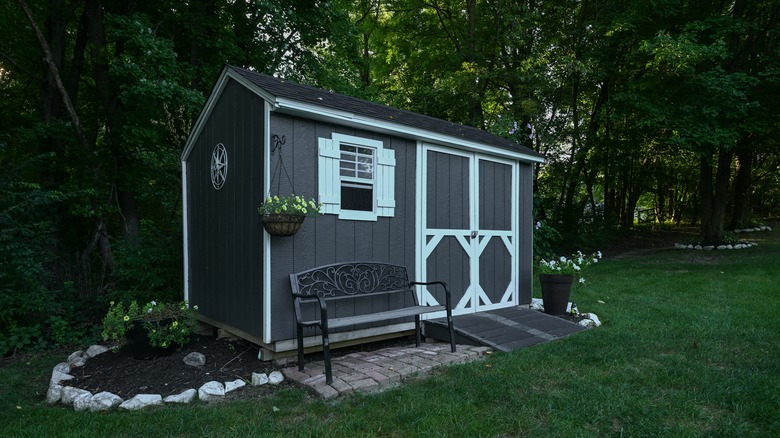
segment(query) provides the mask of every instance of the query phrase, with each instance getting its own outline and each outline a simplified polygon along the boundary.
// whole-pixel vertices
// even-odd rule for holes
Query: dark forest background
[[[535,174],[535,213],[538,253],[601,247],[617,234],[645,221],[656,226],[696,226],[703,242],[729,241],[731,232],[777,215],[780,210],[780,57],[778,53],[779,1],[637,0],[396,0],[135,1],[131,0],[1,0],[0,5],[0,263],[0,357],[22,349],[66,344],[97,336],[100,318],[111,300],[180,300],[182,295],[181,174],[180,155],[190,129],[224,64],[231,64],[484,129],[547,155],[548,160]]]

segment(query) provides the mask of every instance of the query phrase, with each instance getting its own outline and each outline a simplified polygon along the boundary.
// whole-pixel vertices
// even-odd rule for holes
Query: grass
[[[65,358],[58,354],[0,367],[0,435],[21,436],[96,436],[423,436],[611,436],[780,436],[780,271],[777,267],[780,245],[776,232],[764,235],[759,247],[750,250],[709,252],[663,251],[602,261],[588,272],[589,287],[575,292],[573,297],[581,310],[597,312],[604,326],[555,342],[505,354],[497,353],[480,362],[450,367],[432,376],[380,394],[352,396],[333,404],[311,399],[303,390],[286,390],[272,398],[218,405],[196,404],[188,406],[156,408],[138,412],[80,413],[61,406],[49,406],[43,401],[52,366]]]

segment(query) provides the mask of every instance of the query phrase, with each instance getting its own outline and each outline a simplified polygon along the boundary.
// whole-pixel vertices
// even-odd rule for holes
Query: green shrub
[[[533,240],[533,247],[534,259],[541,259],[548,258],[554,255],[556,251],[555,250],[559,245],[562,237],[558,231],[541,221],[537,221],[534,225]]]
[[[8,165],[11,161],[5,149],[0,149],[0,165],[4,170],[0,177],[0,255],[0,307],[0,357],[25,347],[42,344],[42,325],[55,306],[54,294],[47,288],[51,276],[45,266],[51,262],[54,228],[52,217],[56,217],[56,208],[65,197],[61,193],[43,190],[38,184],[26,182],[26,171],[34,164],[47,160],[51,156],[42,155],[13,166]]]
[[[175,344],[182,346],[187,344],[197,324],[196,316],[197,306],[189,307],[187,302],[171,303],[159,303],[153,300],[140,307],[137,301],[133,301],[126,307],[121,303],[111,302],[111,306],[103,320],[103,331],[102,335],[104,341],[122,341],[127,332],[134,322],[141,322],[147,331],[150,345],[165,348]]]

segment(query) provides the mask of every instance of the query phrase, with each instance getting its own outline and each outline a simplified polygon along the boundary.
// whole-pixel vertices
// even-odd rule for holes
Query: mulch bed
[[[226,382],[241,379],[251,382],[252,373],[268,373],[281,369],[272,362],[258,360],[258,347],[245,341],[213,338],[206,336],[199,336],[186,346],[168,356],[151,360],[135,360],[125,348],[104,353],[88,360],[85,366],[72,369],[71,373],[76,378],[63,383],[95,393],[103,391],[111,392],[124,399],[129,399],[138,394],[159,394],[163,396],[178,394],[190,388],[195,389],[210,381]],[[258,387],[247,387],[229,394],[230,397],[255,397],[277,390],[281,387],[291,387],[292,383],[285,381],[280,385],[273,387],[266,385]],[[203,367],[187,366],[183,360],[186,355],[195,351],[205,354],[206,363]]]
[[[169,356],[150,360],[135,360],[126,349],[107,352],[88,360],[83,367],[72,369],[70,374],[76,378],[62,383],[66,385],[88,390],[94,394],[103,391],[111,392],[126,400],[138,394],[159,394],[163,397],[180,393],[190,388],[195,389],[210,381],[226,382],[241,379],[251,383],[252,373],[269,373],[273,371],[281,371],[282,367],[297,367],[297,362],[290,361],[284,366],[278,365],[271,361],[258,360],[258,347],[244,340],[228,339],[218,339],[208,336],[198,336],[189,344]],[[413,338],[408,336],[332,350],[332,356],[336,357],[358,351],[369,351],[394,346],[407,346],[414,343]],[[280,385],[268,384],[256,387],[250,385],[226,395],[226,400],[262,397],[284,388],[295,387],[294,383],[285,379]],[[202,367],[187,366],[182,359],[193,350],[206,355],[206,364]],[[306,362],[322,360],[322,353],[306,354]]]

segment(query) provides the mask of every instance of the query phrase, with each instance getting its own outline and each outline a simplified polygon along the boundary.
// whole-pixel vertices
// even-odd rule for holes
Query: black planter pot
[[[545,313],[553,315],[561,315],[565,313],[568,305],[573,280],[573,276],[569,275],[543,274],[539,275],[541,287],[543,304]]]
[[[149,360],[157,358],[169,356],[176,349],[173,345],[166,347],[157,347],[150,344],[147,330],[143,321],[133,321],[131,328],[126,332],[125,336],[128,342],[127,347],[134,359],[145,360]],[[163,320],[150,322],[153,324],[166,325],[171,323],[172,319],[168,318]]]

